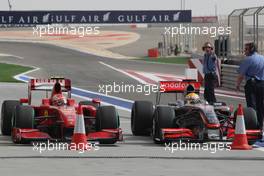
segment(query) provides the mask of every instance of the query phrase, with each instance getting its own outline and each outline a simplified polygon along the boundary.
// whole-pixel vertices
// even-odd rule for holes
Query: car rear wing
[[[189,92],[194,92],[198,94],[200,93],[200,91],[201,83],[196,81],[197,80],[183,80],[181,81],[160,81],[159,84],[159,92],[157,92],[156,99],[156,105],[158,105],[160,104],[161,94],[166,93],[175,93],[175,99],[178,100],[178,94],[182,94],[182,95]]]
[[[159,88],[160,88],[159,92],[162,93],[184,93],[189,90],[187,90],[188,86],[192,86],[194,90],[192,91],[199,93],[200,91],[201,83],[196,81],[197,80],[183,80],[181,81],[160,81],[159,84]]]
[[[71,91],[71,80],[63,78],[52,78],[48,79],[30,79],[29,84],[29,90],[35,90],[52,91],[53,88],[55,83],[58,82],[59,82],[61,86],[61,90],[64,92]]]

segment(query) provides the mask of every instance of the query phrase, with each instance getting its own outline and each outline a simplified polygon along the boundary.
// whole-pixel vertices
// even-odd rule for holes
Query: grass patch
[[[153,58],[145,57],[137,59],[135,60],[138,60],[150,62],[164,63],[177,64],[188,64],[188,59],[189,61],[190,57],[179,56],[177,57],[165,57]]]
[[[0,63],[0,82],[20,82],[22,81],[18,81],[12,77],[19,74],[30,70],[34,68],[24,66],[16,65],[12,64]]]

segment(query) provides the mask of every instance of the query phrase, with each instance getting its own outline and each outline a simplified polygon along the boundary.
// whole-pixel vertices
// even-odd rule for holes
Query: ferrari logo
[[[44,116],[48,116],[48,110],[45,110],[44,112]]]

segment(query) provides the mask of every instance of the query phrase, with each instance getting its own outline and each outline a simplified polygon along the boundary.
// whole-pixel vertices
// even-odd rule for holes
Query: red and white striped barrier
[[[142,84],[157,85],[159,81],[180,81],[187,78],[186,77],[185,75],[166,74],[164,73],[152,72],[147,72],[135,70],[129,70],[125,69],[123,70],[101,62],[101,64],[102,64],[114,70],[131,78],[137,81]],[[233,91],[227,90],[215,89],[215,92],[216,96],[231,98],[236,99],[245,100],[244,93],[240,92],[240,93]],[[205,89],[201,88],[201,92],[203,92],[203,90]]]
[[[138,81],[143,84],[147,84],[154,85],[158,84],[159,81],[180,81],[187,78],[183,75],[176,75],[160,73],[155,73],[139,71],[131,70],[122,70],[122,73]],[[215,92],[216,96],[226,97],[229,98],[233,98],[238,99],[245,100],[244,94],[233,91],[228,90],[216,89]],[[204,88],[201,88],[201,92],[203,92]]]

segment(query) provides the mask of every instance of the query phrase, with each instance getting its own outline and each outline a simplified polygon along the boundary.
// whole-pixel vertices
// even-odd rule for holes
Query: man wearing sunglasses
[[[244,88],[245,90],[245,94],[247,105],[248,107],[252,107],[253,108],[257,111],[258,123],[261,130],[262,130],[263,126],[264,108],[264,56],[261,55],[257,53],[257,46],[253,43],[246,43],[245,46],[244,52],[246,56],[245,60],[241,63],[239,68],[238,71],[239,75],[237,81],[236,88],[239,92],[240,85],[244,78],[246,79],[246,84]]]
[[[203,72],[205,76],[204,77],[204,97],[206,101],[210,104],[212,104],[216,102],[215,92],[215,88],[218,78],[218,77],[216,73],[217,57],[213,51],[213,47],[211,43],[210,42],[206,42],[202,48],[203,51],[205,52],[203,62]]]

